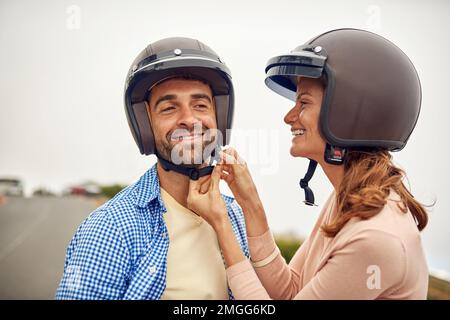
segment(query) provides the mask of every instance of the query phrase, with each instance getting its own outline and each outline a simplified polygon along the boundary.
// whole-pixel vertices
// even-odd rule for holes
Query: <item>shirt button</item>
[[[162,233],[163,238],[167,238],[167,233],[165,232]]]
[[[156,266],[151,266],[150,268],[149,266],[149,270],[150,274],[154,274],[157,270]]]

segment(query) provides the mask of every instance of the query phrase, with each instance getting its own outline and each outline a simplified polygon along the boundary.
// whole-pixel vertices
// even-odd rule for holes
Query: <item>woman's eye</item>
[[[300,101],[300,108],[304,108],[308,103],[308,101]]]

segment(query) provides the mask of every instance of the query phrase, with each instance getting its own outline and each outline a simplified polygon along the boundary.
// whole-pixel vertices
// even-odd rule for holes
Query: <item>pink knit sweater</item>
[[[288,266],[280,254],[270,230],[260,236],[248,238],[251,260],[246,260],[226,268],[229,285],[236,299],[426,299],[428,285],[428,270],[419,232],[411,212],[402,213],[397,206],[399,196],[392,191],[382,212],[367,220],[352,218],[334,238],[326,238],[319,228],[326,221],[330,221],[335,211],[335,195],[331,195],[323,209],[311,234],[296,253]],[[253,267],[252,262],[257,264],[265,259],[264,266]],[[270,257],[276,257],[266,265]]]

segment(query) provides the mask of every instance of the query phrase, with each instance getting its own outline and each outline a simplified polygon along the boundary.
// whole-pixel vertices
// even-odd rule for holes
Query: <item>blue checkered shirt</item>
[[[73,237],[67,249],[64,271],[61,281],[56,293],[56,299],[160,299],[166,287],[167,256],[169,245],[168,231],[163,216],[166,211],[160,192],[159,180],[157,175],[156,164],[136,182],[123,190],[112,199],[92,212],[82,223]],[[249,257],[245,227],[242,211],[233,198],[222,195],[227,207],[230,220],[237,239],[245,255]],[[233,298],[230,290],[230,298]]]

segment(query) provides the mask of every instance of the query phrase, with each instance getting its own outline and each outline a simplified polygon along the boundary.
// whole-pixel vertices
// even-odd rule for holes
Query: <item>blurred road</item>
[[[0,202],[0,299],[53,299],[62,274],[66,248],[78,226],[90,212],[101,204],[99,200],[74,197],[45,197],[23,198],[9,197]]]

